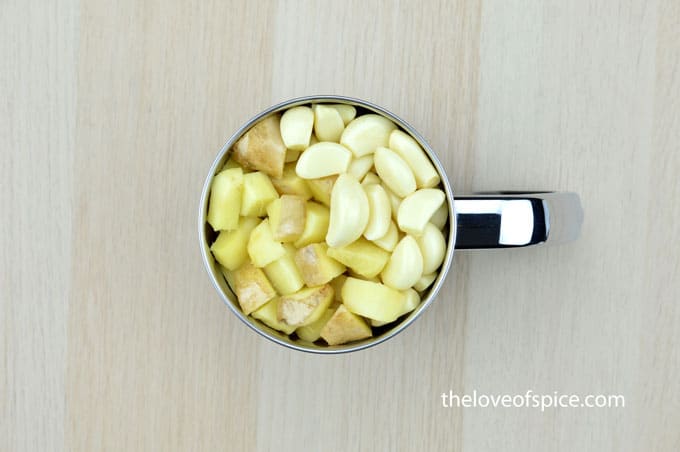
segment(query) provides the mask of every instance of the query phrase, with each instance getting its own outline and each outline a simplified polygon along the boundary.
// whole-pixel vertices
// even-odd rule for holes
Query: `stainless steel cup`
[[[239,319],[263,337],[295,350],[325,354],[334,354],[361,350],[378,344],[396,335],[414,322],[435,299],[450,269],[455,249],[511,248],[542,244],[555,244],[573,240],[578,237],[583,218],[579,197],[576,193],[558,192],[502,192],[455,196],[444,169],[432,148],[416,130],[402,119],[381,107],[366,101],[349,97],[328,95],[295,98],[275,105],[263,111],[244,124],[224,145],[215,159],[206,178],[201,195],[198,218],[198,230],[201,254],[212,283],[226,304]],[[418,307],[405,318],[393,326],[374,328],[375,337],[339,346],[323,346],[294,340],[243,314],[233,293],[217,266],[209,249],[212,231],[206,220],[208,201],[212,179],[229,157],[232,146],[249,128],[266,116],[296,106],[311,103],[338,103],[351,104],[359,110],[380,114],[390,119],[416,140],[428,155],[441,177],[441,187],[445,193],[449,214],[449,220],[444,232],[447,237],[447,249],[444,261],[437,277]]]

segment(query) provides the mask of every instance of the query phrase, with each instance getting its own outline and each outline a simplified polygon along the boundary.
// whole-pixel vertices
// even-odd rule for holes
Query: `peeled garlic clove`
[[[403,305],[402,309],[398,316],[399,317],[412,311],[417,308],[421,301],[420,295],[412,288],[410,288],[401,292],[401,293],[404,298]],[[382,326],[391,322],[379,321],[371,318],[371,326],[376,327]]]
[[[369,218],[369,206],[366,194],[357,180],[349,174],[341,174],[337,179],[333,187],[331,194],[329,227],[326,237],[327,244],[331,247],[338,247],[347,245],[358,239],[365,229]]]
[[[287,109],[280,119],[280,130],[281,136],[286,148],[295,151],[301,151],[305,149],[309,146],[312,129],[314,122],[314,114],[311,108],[304,106],[300,106]]]
[[[396,125],[388,119],[382,116],[375,114],[367,114],[359,117],[348,123],[340,139],[340,143],[344,145],[352,151],[356,157],[360,157],[375,152],[376,148],[387,146],[389,141],[389,136],[392,131],[396,129]]]
[[[434,281],[438,275],[435,273],[430,274],[425,274],[414,284],[413,288],[418,291],[421,292],[428,288]]]
[[[383,249],[387,251],[393,251],[399,240],[399,233],[397,228],[393,221],[390,221],[386,234],[378,239],[373,240],[373,244],[374,243]]]
[[[365,230],[363,234],[366,239],[371,240],[379,239],[385,235],[389,228],[391,220],[391,210],[388,197],[384,189],[379,184],[371,184],[364,187],[368,199],[369,209],[369,219]]]
[[[402,292],[405,298],[404,308],[401,315],[408,313],[412,311],[417,308],[421,301],[420,295],[412,288],[410,288]]]
[[[401,292],[401,293],[404,298],[404,302],[401,311],[398,316],[399,317],[412,311],[420,305],[420,295],[415,290],[411,289],[407,289]],[[386,325],[391,322],[382,322],[378,320],[371,319],[371,325],[376,327]]]
[[[429,188],[437,186],[440,182],[440,178],[434,166],[416,140],[401,130],[395,130],[390,134],[389,143],[389,148],[395,152],[404,159],[414,173],[416,183],[418,188]]]
[[[427,223],[421,236],[416,238],[418,244],[423,258],[423,273],[427,274],[435,272],[443,262],[446,251],[446,241],[441,231],[431,223]]]
[[[319,142],[306,149],[300,156],[296,165],[296,172],[298,176],[304,179],[315,179],[346,172],[351,160],[352,156],[350,151],[340,144],[328,142]]]
[[[379,177],[374,173],[369,171],[364,177],[362,181],[362,185],[375,184],[379,184],[381,181]]]
[[[405,290],[413,286],[419,280],[422,275],[423,265],[423,259],[420,250],[416,241],[412,236],[406,235],[396,246],[386,266],[381,273],[381,278],[384,284],[398,290]]]
[[[397,219],[398,211],[402,201],[402,198],[399,197],[386,186],[383,183],[383,188],[384,188],[388,196],[391,208],[392,214],[392,218],[396,221]]]
[[[445,225],[448,218],[448,206],[446,203],[442,203],[442,204],[435,212],[429,221],[441,230]]]
[[[373,165],[373,155],[367,155],[362,157],[353,159],[350,164],[348,168],[348,173],[353,175],[357,180],[361,181],[364,177],[369,172]]]
[[[345,125],[337,109],[327,105],[319,104],[313,105],[314,119],[314,131],[315,135],[321,142],[325,141],[338,142],[345,127]]]
[[[445,197],[443,191],[436,189],[420,189],[405,198],[400,205],[397,217],[397,222],[400,229],[405,232],[419,237],[423,232],[426,225],[436,210],[444,203]]]
[[[351,277],[348,277],[342,288],[342,297],[344,306],[349,310],[354,313],[373,320],[384,322],[390,322],[396,320],[403,310],[405,301],[404,295],[400,292],[378,282],[373,282]]]
[[[356,109],[354,106],[347,104],[331,104],[328,105],[336,109],[340,115],[342,119],[344,124],[346,125],[356,117]]]
[[[388,187],[398,196],[403,198],[416,191],[416,182],[412,171],[406,162],[393,151],[384,147],[380,147],[376,149],[374,156],[374,164],[378,175]]]

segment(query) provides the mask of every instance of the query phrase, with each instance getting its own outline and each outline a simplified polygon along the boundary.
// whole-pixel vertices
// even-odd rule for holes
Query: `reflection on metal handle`
[[[576,193],[556,192],[534,193],[498,192],[456,197],[454,201],[454,210],[457,216],[456,249],[472,249],[521,247],[543,243],[556,244],[571,241],[578,237],[583,219],[583,213],[579,197]]]

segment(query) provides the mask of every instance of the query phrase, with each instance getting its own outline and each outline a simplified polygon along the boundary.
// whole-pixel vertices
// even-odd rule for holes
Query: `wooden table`
[[[677,0],[557,1],[300,2],[148,1],[3,1],[0,7],[1,254],[0,258],[0,451],[376,450],[535,451],[677,451],[680,447],[680,238],[680,4]],[[496,189],[554,189],[580,192],[586,216],[580,241],[568,246],[493,252],[458,253],[442,295],[414,326],[380,347],[339,357],[296,353],[262,339],[243,326],[220,301],[203,268],[195,231],[200,189],[213,158],[226,139],[253,114],[278,101],[316,92],[364,98],[389,108],[419,129],[441,156],[457,193]],[[442,408],[442,392],[462,394],[622,394],[626,408]]]

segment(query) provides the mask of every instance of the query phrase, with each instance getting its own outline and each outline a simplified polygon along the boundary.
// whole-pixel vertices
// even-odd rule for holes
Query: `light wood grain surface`
[[[372,2],[74,1],[5,0],[0,3],[0,442],[1,451],[375,450],[530,451],[680,451],[680,81],[680,4],[677,0]],[[441,156],[457,193],[495,189],[554,189],[580,192],[586,216],[581,240],[569,246],[511,251],[459,253],[439,300],[411,328],[383,345],[359,353],[330,357],[296,353],[261,339],[240,323],[219,300],[201,264],[195,226],[200,189],[215,154],[233,131],[255,113],[278,101],[305,94],[343,94],[367,99],[389,108],[419,129]],[[526,393],[624,394],[626,408],[521,408],[441,408],[441,392],[520,394]]]

